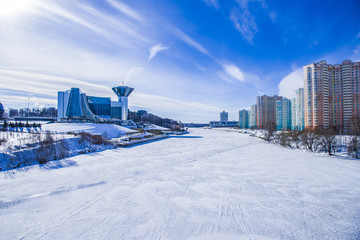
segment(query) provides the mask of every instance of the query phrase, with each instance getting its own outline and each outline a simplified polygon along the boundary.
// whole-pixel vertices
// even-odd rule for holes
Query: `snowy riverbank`
[[[0,231],[5,239],[150,239],[335,239],[358,239],[360,222],[360,161],[341,159],[278,146],[240,133],[197,129],[191,129],[190,134],[170,137],[165,141],[160,141],[131,148],[115,149],[82,155],[51,162],[42,166],[34,166],[24,170],[16,170],[0,172]]]

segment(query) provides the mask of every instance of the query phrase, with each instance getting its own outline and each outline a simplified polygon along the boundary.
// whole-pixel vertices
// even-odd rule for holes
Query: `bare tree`
[[[45,136],[42,142],[40,142],[40,145],[36,152],[37,157],[38,161],[40,164],[44,164],[53,159],[55,152],[54,139],[50,131],[46,131]]]
[[[294,143],[294,144],[296,148],[300,148],[301,139],[300,138],[301,133],[300,131],[294,130],[295,131],[290,131],[290,134],[291,142]]]
[[[325,129],[327,130],[323,130],[321,136],[321,142],[322,146],[325,151],[326,152],[331,156],[335,152],[336,142],[336,136],[334,131],[330,129]]]
[[[291,147],[289,148],[293,147],[291,145],[291,136],[290,132],[286,131],[282,131],[276,136],[278,136],[278,140],[280,145],[286,147]]]
[[[320,145],[320,138],[317,131],[309,129],[310,130],[305,130],[300,136],[300,137],[301,142],[305,148],[311,151],[317,151],[317,150]]]
[[[347,151],[350,156],[354,158],[360,158],[360,118],[356,117],[353,117],[352,120],[352,132],[350,141],[348,146]]]
[[[264,134],[264,140],[267,141],[271,141],[273,137],[276,130],[276,126],[275,123],[269,122],[267,123],[266,124]]]

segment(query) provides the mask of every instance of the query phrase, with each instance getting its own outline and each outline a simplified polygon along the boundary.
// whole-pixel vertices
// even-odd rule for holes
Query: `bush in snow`
[[[277,135],[278,141],[280,145],[286,147],[290,147],[290,148],[292,147],[291,142],[291,136],[290,131],[283,131],[281,132]]]
[[[276,125],[273,123],[269,123],[271,122],[267,123],[265,128],[264,135],[264,140],[267,141],[271,141],[273,137],[276,130]]]
[[[356,117],[354,117],[351,122],[352,126],[352,132],[351,137],[347,150],[348,154],[353,158],[360,158],[360,118]]]
[[[37,159],[40,164],[44,164],[53,159],[55,154],[54,138],[53,137],[50,131],[48,131],[45,133],[45,137],[43,141],[41,142],[40,143],[40,147],[38,148],[36,153]]]
[[[323,130],[321,134],[320,140],[324,151],[330,155],[330,156],[334,154],[336,146],[336,136],[334,131],[330,129],[325,129],[327,130]]]
[[[306,130],[300,135],[300,139],[303,146],[307,149],[311,151],[317,151],[321,143],[321,140],[319,136],[318,131],[314,130]]]

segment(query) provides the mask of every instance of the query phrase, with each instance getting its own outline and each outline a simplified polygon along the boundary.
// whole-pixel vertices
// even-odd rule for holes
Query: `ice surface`
[[[167,139],[129,148],[123,148],[76,156],[59,161],[53,161],[42,167],[36,166],[10,171],[0,172],[0,239],[204,239],[250,239],[254,240],[285,239],[360,239],[360,161],[348,160],[291,149],[284,148],[241,133],[199,129],[190,129],[190,134],[171,137]]]
[[[116,138],[127,133],[132,133],[136,132],[136,131],[123,127],[113,124],[104,124],[84,123],[52,123],[50,124],[46,124],[42,125],[42,130],[44,131],[48,130],[52,132],[62,133],[73,132],[86,132],[95,135],[105,135],[110,138]]]

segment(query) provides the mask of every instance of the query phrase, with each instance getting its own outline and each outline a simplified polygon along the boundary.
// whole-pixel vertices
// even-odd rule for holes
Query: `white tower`
[[[113,87],[112,89],[118,97],[118,99],[121,105],[121,120],[127,120],[128,116],[128,97],[132,92],[134,89],[127,86],[119,86],[117,87]]]

